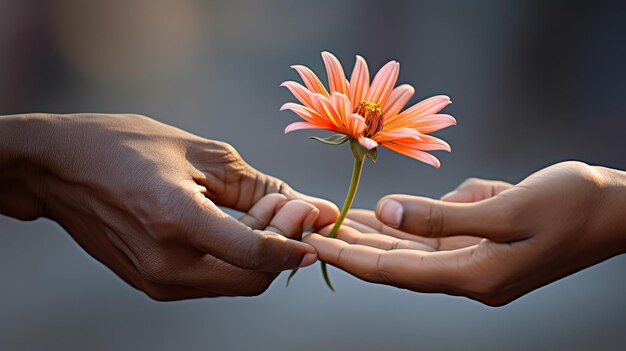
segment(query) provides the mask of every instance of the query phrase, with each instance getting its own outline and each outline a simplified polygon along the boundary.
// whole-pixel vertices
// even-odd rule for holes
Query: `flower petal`
[[[382,145],[391,150],[401,154],[431,165],[436,168],[440,168],[440,161],[434,156],[425,152],[403,145],[392,143],[386,143]]]
[[[396,83],[399,73],[399,64],[395,61],[390,61],[380,69],[374,78],[365,100],[381,105],[384,105]]]
[[[375,134],[372,138],[379,143],[392,142],[400,140],[407,140],[416,141],[421,140],[423,135],[415,129],[407,128],[400,128],[389,131],[384,130]]]
[[[353,113],[349,115],[349,119],[348,132],[347,134],[353,137],[357,137],[363,134],[363,133],[367,127],[365,123],[365,119],[361,116],[357,114]]]
[[[367,149],[370,150],[378,146],[379,144],[375,141],[372,139],[364,137],[362,137],[358,139],[358,140],[361,145]]]
[[[412,124],[411,127],[417,129],[421,133],[431,133],[450,126],[456,125],[456,121],[454,117],[450,115],[444,114],[436,114],[432,115],[418,117]]]
[[[399,140],[395,143],[402,145],[425,151],[442,150],[450,152],[451,148],[449,144],[445,141],[441,139],[428,135],[422,135],[419,140],[415,140],[405,139]]]
[[[354,111],[358,105],[365,97],[369,89],[369,72],[367,64],[364,58],[358,55],[357,54],[356,58],[356,62],[351,75],[349,87],[350,93],[349,97],[352,102],[352,110]]]
[[[385,124],[384,129],[386,131],[390,131],[399,128],[410,128],[418,130],[421,133],[426,134],[431,133],[456,124],[456,120],[452,116],[445,114],[434,114],[436,115],[416,116],[408,119],[396,120],[390,123]]]
[[[322,57],[326,68],[328,79],[329,86],[331,93],[336,92],[341,93],[347,96],[349,93],[348,85],[347,85],[344,71],[339,61],[335,56],[325,50],[322,54]]]
[[[333,92],[331,95],[331,102],[336,111],[340,117],[342,122],[342,125],[347,128],[348,124],[348,117],[351,113],[351,105],[350,101],[346,95],[337,92]]]
[[[313,94],[313,98],[314,108],[320,115],[324,116],[327,121],[341,130],[344,127],[343,120],[331,102],[324,96],[320,94]]]
[[[286,134],[297,130],[310,129],[324,129],[328,130],[328,128],[323,128],[316,124],[305,122],[295,122],[290,124],[285,128],[284,133]]]
[[[450,97],[443,95],[434,96],[424,100],[414,105],[395,116],[391,116],[386,122],[392,124],[396,122],[402,124],[405,120],[410,119],[416,117],[435,114],[451,103]]]
[[[281,84],[282,87],[286,87],[301,103],[308,107],[312,107],[313,105],[312,99],[311,92],[299,83],[292,81],[286,81]]]
[[[301,65],[294,65],[290,67],[295,69],[298,73],[309,90],[314,93],[318,93],[323,95],[329,98],[329,94],[317,76],[308,67]]]
[[[313,109],[308,107],[297,104],[292,102],[288,102],[281,106],[280,111],[289,110],[293,111],[295,113],[303,119],[310,123],[314,123],[325,126],[330,124],[326,118]]]
[[[451,148],[449,144],[445,141],[436,137],[428,135],[424,135],[421,139],[417,144],[419,149],[428,151],[431,150],[442,150],[446,151],[451,152]]]
[[[415,90],[411,85],[407,84],[403,84],[393,89],[389,97],[385,103],[382,107],[383,113],[383,117],[386,118],[394,116],[398,114],[405,106],[414,94]]]

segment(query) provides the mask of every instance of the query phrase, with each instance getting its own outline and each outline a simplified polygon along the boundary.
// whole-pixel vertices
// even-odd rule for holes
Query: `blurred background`
[[[2,0],[0,7],[0,114],[31,112],[130,112],[143,114],[200,135],[229,142],[255,167],[287,180],[294,188],[341,203],[346,192],[352,161],[348,148],[335,148],[306,140],[307,131],[283,136],[284,126],[298,118],[291,112],[277,112],[282,103],[293,99],[280,82],[298,79],[290,64],[305,64],[325,78],[320,52],[328,49],[341,60],[347,72],[352,70],[355,53],[366,57],[372,71],[394,58],[401,62],[400,82],[413,84],[417,91],[412,103],[435,94],[449,94],[454,103],[444,111],[455,116],[459,125],[435,134],[451,143],[453,153],[437,153],[443,164],[439,170],[382,149],[377,166],[367,165],[355,206],[372,208],[381,195],[398,192],[438,197],[471,176],[518,181],[538,169],[560,161],[573,159],[620,169],[626,169],[626,105],[623,97],[626,90],[626,1],[319,1],[69,0],[49,1]],[[168,303],[155,302],[125,284],[105,267],[87,255],[56,223],[43,219],[27,223],[0,216],[0,349],[5,350],[373,350],[446,350],[451,349],[516,350],[564,349],[571,350],[623,350],[626,346],[626,256],[620,256],[538,290],[502,308],[491,308],[463,298],[420,294],[365,283],[333,268],[330,273],[338,292],[327,291],[317,265],[302,271],[286,289],[284,272],[264,295],[252,298],[221,298]]]

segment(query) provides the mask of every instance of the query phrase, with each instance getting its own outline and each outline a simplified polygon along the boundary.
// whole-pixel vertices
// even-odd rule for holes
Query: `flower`
[[[327,72],[330,93],[314,73],[307,67],[300,65],[292,66],[298,73],[306,86],[293,81],[287,81],[281,84],[291,92],[301,104],[290,102],[284,104],[280,110],[290,110],[305,120],[288,124],[284,133],[305,129],[322,129],[344,134],[357,140],[364,147],[369,150],[381,145],[401,154],[429,164],[437,168],[441,165],[438,159],[425,151],[438,150],[450,151],[450,145],[442,140],[426,134],[457,124],[453,116],[437,113],[451,102],[449,96],[441,95],[428,98],[402,111],[414,93],[414,88],[408,84],[403,84],[394,88],[399,74],[399,63],[391,60],[379,70],[370,85],[369,71],[366,61],[360,56],[356,55],[356,62],[349,81],[346,79],[343,68],[337,58],[329,52],[322,52],[322,56]]]

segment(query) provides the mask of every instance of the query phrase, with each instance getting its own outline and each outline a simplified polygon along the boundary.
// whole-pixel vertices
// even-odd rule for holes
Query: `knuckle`
[[[571,161],[564,161],[557,164],[556,166],[564,168],[569,168],[575,170],[585,170],[590,167],[590,166],[583,162],[570,160]]]
[[[217,145],[225,152],[232,154],[238,154],[238,153],[235,147],[230,144],[226,142],[220,141],[216,141]]]
[[[213,173],[217,176],[222,172],[244,172],[250,167],[243,160],[237,150],[231,145],[225,142],[213,140],[205,140],[198,148],[194,149],[194,157],[199,165],[199,167],[206,172]]]
[[[294,190],[285,182],[279,179],[275,178],[273,179],[275,179],[278,190],[277,192],[286,196],[290,196],[294,195]]]
[[[425,217],[426,227],[426,232],[429,237],[440,237],[444,233],[445,227],[445,215],[444,217],[443,209],[438,206],[436,206],[432,203],[429,203],[427,208]]]
[[[211,140],[210,145],[211,152],[220,158],[223,162],[228,163],[236,162],[237,161],[241,161],[241,157],[236,148],[227,142]]]
[[[289,187],[287,183],[278,178],[271,176],[264,175],[261,173],[257,173],[257,176],[263,178],[265,185],[265,193],[279,193],[289,197],[293,194],[293,190]]]
[[[474,177],[469,177],[471,178],[468,178],[461,183],[458,188],[461,189],[461,188],[472,187],[479,185],[482,183],[482,180],[478,178]]]
[[[598,178],[599,173],[596,169],[582,162],[578,161],[566,161],[564,163],[570,173],[571,172],[579,181],[579,186],[591,186],[596,187],[598,183],[599,177]]]
[[[148,120],[150,120],[150,118],[144,115],[133,113],[129,113],[131,114],[124,114],[123,116],[127,117],[131,119],[135,119],[140,121],[141,122]]]

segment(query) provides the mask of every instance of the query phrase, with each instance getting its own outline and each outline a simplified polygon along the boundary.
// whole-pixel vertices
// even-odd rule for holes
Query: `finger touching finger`
[[[419,240],[430,246],[435,246],[438,239],[417,237],[413,234],[407,233],[384,224],[376,216],[375,212],[370,210],[355,209],[349,211],[347,218],[352,221],[357,222],[355,223],[347,222],[346,225],[350,226],[358,230],[360,226],[356,223],[359,223],[365,226],[375,229],[375,232],[395,237],[400,239],[411,240]]]
[[[315,229],[321,228],[329,224],[334,223],[339,216],[339,210],[337,206],[331,202],[327,200],[303,194],[296,191],[285,185],[280,191],[290,199],[299,199],[307,202],[315,206],[319,211],[319,215],[313,225]]]
[[[209,201],[204,198],[197,197],[186,213],[188,218],[182,225],[190,243],[195,247],[200,250],[238,267],[247,269],[270,272],[276,272],[299,267],[306,254],[316,255],[314,248],[307,244],[287,238],[277,233],[269,231],[254,230],[237,220],[227,215]],[[305,263],[310,261],[309,257]]]
[[[287,202],[282,206],[271,220],[267,229],[283,235],[291,239],[301,239],[303,233],[305,229],[311,227],[319,215],[319,210],[311,204],[301,200],[292,200]]]
[[[350,244],[354,244],[372,247],[384,250],[409,249],[413,250],[434,251],[436,250],[434,248],[425,244],[409,240],[404,240],[386,235],[374,233],[364,233],[351,227],[345,225],[340,227],[337,233],[336,238],[344,241]],[[320,231],[321,234],[327,237],[331,229],[329,226]]]
[[[276,193],[265,196],[255,203],[248,212],[238,220],[253,229],[263,229],[268,226],[274,215],[282,205],[284,205],[288,200],[284,195]]]

